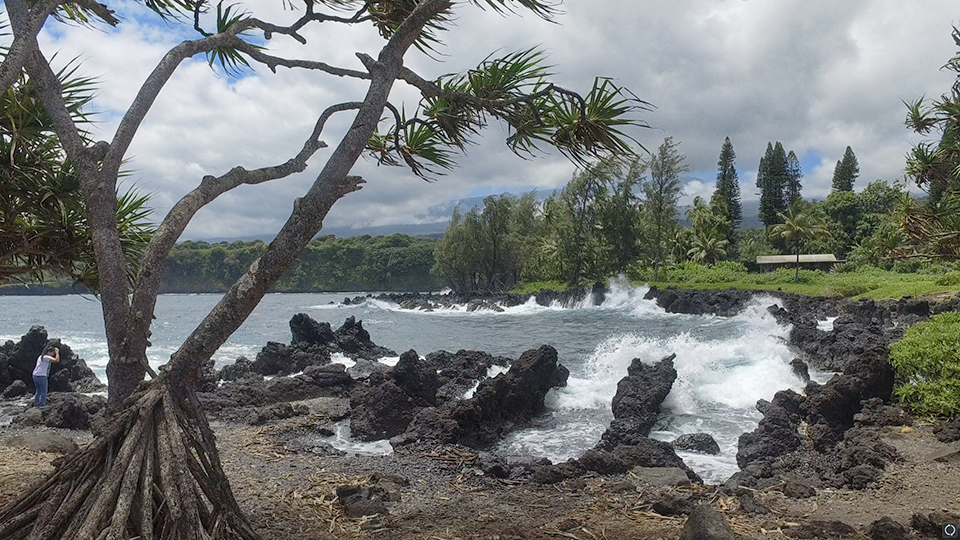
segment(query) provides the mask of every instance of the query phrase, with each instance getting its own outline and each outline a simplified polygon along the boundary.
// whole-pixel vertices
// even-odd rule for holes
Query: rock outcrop
[[[32,375],[37,359],[47,345],[54,345],[60,348],[60,362],[52,364],[48,382],[48,391],[53,392],[98,392],[106,389],[83,359],[76,355],[69,346],[57,339],[51,340],[43,326],[33,326],[18,342],[8,341],[0,347],[0,393],[15,381],[21,381],[31,394],[34,390]]]
[[[92,396],[81,394],[61,392],[49,395],[47,406],[42,408],[29,408],[21,414],[15,417],[12,422],[26,426],[34,426],[41,425],[54,428],[63,428],[77,430],[88,430],[94,426],[95,419],[106,406],[106,399],[98,395]]]
[[[392,445],[399,447],[415,443],[440,444],[458,444],[478,448],[489,446],[511,431],[543,412],[546,393],[552,388],[565,385],[569,371],[558,362],[557,353],[553,347],[545,345],[539,348],[526,351],[513,363],[507,372],[482,381],[471,398],[457,401],[450,401],[438,407],[427,407],[419,411],[404,432],[390,440]]]
[[[431,367],[437,370],[437,374],[440,385],[436,393],[438,404],[462,398],[466,392],[488,376],[490,368],[497,366],[507,369],[512,360],[502,356],[494,356],[482,351],[461,350],[454,353],[442,350],[427,354],[425,358]]]
[[[720,453],[719,445],[711,435],[706,433],[683,434],[671,443],[675,449],[712,455],[716,455]]]
[[[612,408],[614,419],[602,436],[597,448],[603,450],[612,450],[617,446],[623,444],[633,444],[638,440],[647,438],[659,414],[661,404],[666,398],[678,374],[672,364],[677,355],[673,354],[662,359],[654,365],[646,365],[638,358],[634,359],[628,369],[628,375],[618,382],[617,391],[612,401]]]
[[[372,373],[363,385],[356,387],[351,396],[351,433],[353,437],[366,441],[386,439],[403,433],[419,411],[427,407],[436,407],[436,393],[440,383],[435,369],[412,349],[402,354],[396,366],[389,369]]]
[[[252,362],[245,358],[238,359],[235,364],[223,367],[220,376],[221,380],[236,380],[251,372],[266,376],[300,373],[310,366],[321,366],[331,363],[331,354],[341,354],[355,360],[375,361],[380,358],[397,355],[394,351],[375,344],[370,338],[369,332],[363,328],[362,323],[351,316],[346,319],[341,327],[333,331],[329,323],[316,321],[306,314],[302,313],[292,316],[290,323],[292,338],[290,345],[277,342],[268,342],[260,351]]]

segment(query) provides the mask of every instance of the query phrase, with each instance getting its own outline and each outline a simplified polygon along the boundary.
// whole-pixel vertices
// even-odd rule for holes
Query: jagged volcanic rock
[[[632,444],[637,440],[646,438],[657,419],[662,403],[669,393],[677,374],[672,362],[677,355],[673,354],[662,359],[654,365],[646,365],[638,358],[634,359],[628,369],[628,375],[618,382],[617,391],[612,401],[614,419],[603,435],[597,449],[610,450],[621,444]]]
[[[529,421],[543,411],[545,394],[553,387],[565,385],[569,371],[558,362],[556,349],[545,344],[539,348],[526,351],[513,363],[507,372],[481,382],[472,398],[453,402],[448,402],[440,407],[426,408],[419,412],[403,434],[393,438],[391,442],[395,447],[420,442],[447,444],[455,443],[473,447],[485,447],[495,442],[521,424]]]

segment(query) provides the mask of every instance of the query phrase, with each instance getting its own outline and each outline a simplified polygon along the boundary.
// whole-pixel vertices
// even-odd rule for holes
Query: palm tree
[[[722,233],[714,229],[702,229],[695,232],[692,239],[691,246],[687,252],[694,262],[704,264],[708,264],[718,261],[727,255],[726,249],[729,243]]]
[[[795,281],[799,281],[799,258],[802,245],[808,240],[822,238],[830,235],[823,216],[817,212],[815,208],[801,199],[797,199],[789,206],[787,214],[777,213],[779,219],[781,223],[771,226],[768,234],[771,239],[782,238],[788,247],[792,246],[796,255],[796,270]]]

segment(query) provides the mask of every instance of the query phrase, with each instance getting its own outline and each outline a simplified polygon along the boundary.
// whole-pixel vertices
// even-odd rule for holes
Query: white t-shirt
[[[35,376],[47,377],[49,374],[51,363],[55,358],[47,355],[41,355],[37,360],[36,366],[32,374]]]

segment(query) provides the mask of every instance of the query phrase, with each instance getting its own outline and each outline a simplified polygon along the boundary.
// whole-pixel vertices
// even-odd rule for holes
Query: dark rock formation
[[[720,449],[717,443],[713,437],[706,433],[683,434],[671,443],[674,449],[706,454],[715,455],[720,453]]]
[[[239,357],[234,364],[224,366],[219,372],[219,379],[222,381],[232,381],[248,377],[255,374],[260,375],[253,368],[253,362],[245,357]]]
[[[264,418],[264,422],[275,416],[280,409],[272,409],[261,411],[262,407],[285,401],[294,401],[320,397],[344,396],[352,387],[355,381],[345,372],[342,364],[327,364],[327,365],[307,367],[302,374],[291,377],[276,377],[268,381],[258,374],[249,374],[242,378],[224,383],[211,392],[197,392],[202,408],[208,413],[226,420],[234,419],[248,423],[260,423],[250,418]]]
[[[800,359],[796,358],[790,362],[791,370],[802,382],[806,383],[810,382],[809,370],[807,364]]]
[[[293,316],[290,322],[292,340],[290,345],[277,342],[268,342],[257,355],[255,361],[251,362],[243,357],[234,364],[223,368],[220,375],[222,380],[234,380],[244,377],[251,372],[266,376],[275,375],[288,375],[301,372],[311,366],[322,366],[330,363],[332,354],[337,353],[343,354],[355,360],[364,360],[373,361],[386,356],[396,356],[394,351],[377,345],[371,341],[369,333],[362,327],[362,322],[352,317],[347,318],[342,326],[333,332],[329,323],[316,321],[303,312]]]
[[[106,399],[101,396],[90,396],[73,393],[58,393],[49,395],[47,406],[42,408],[30,408],[13,419],[14,423],[30,426],[41,425],[49,427],[82,430],[91,429],[94,422],[94,417],[106,407]]]
[[[437,370],[439,385],[436,395],[438,403],[444,403],[448,401],[460,399],[466,392],[480,381],[486,378],[489,370],[493,365],[509,367],[511,359],[500,356],[496,357],[482,351],[460,350],[455,353],[444,351],[438,351],[428,354],[425,358],[429,365]]]
[[[960,440],[960,419],[948,419],[950,420],[941,421],[935,424],[933,428],[933,432],[939,441],[948,443]]]
[[[107,389],[88,367],[83,359],[78,357],[69,346],[57,339],[53,340],[49,339],[47,332],[42,326],[33,326],[18,342],[8,341],[0,347],[0,392],[16,380],[23,382],[29,392],[33,393],[34,385],[32,375],[37,359],[48,344],[57,346],[60,350],[60,362],[52,364],[48,381],[48,391],[53,392],[95,392]]]
[[[942,526],[946,523],[952,523],[956,524],[960,523],[960,516],[958,516],[944,512],[934,512],[929,514],[913,514],[911,518],[911,527],[921,534],[925,538],[942,538]]]
[[[914,536],[902,525],[891,518],[885,516],[877,520],[870,524],[867,530],[867,537],[873,540],[913,540]]]
[[[408,395],[416,399],[420,399],[430,405],[436,405],[436,395],[440,385],[436,368],[427,361],[420,358],[416,351],[411,349],[400,356],[398,363],[393,367],[391,375],[396,385]]]
[[[757,407],[764,416],[760,421],[757,428],[752,432],[742,434],[739,439],[737,458],[738,466],[742,469],[757,461],[772,462],[781,456],[798,449],[802,443],[797,429],[802,418],[802,409],[803,397],[790,390],[776,392],[773,402],[759,401]]]
[[[898,405],[892,404],[885,404],[881,398],[871,398],[862,402],[860,412],[854,415],[854,421],[857,426],[872,426],[876,427],[891,426],[906,426],[913,425],[913,417]]]
[[[353,380],[345,371],[342,364],[328,364],[320,366],[309,366],[301,374],[291,377],[275,377],[265,383],[265,389],[269,401],[294,401],[319,397],[327,397],[341,395],[352,386]]]
[[[28,391],[27,385],[20,379],[15,380],[0,393],[0,398],[7,399],[14,399],[26,395]]]
[[[351,406],[353,411],[351,421],[351,433],[353,437],[367,441],[389,438],[403,433],[419,411],[436,405],[436,393],[439,386],[439,381],[435,370],[412,349],[402,354],[396,366],[390,369],[374,372],[367,379],[365,384],[357,387],[351,395]]]
[[[316,321],[303,312],[294,316],[289,323],[292,335],[291,345],[298,345],[303,344],[312,345],[316,344],[325,345],[334,341],[335,336],[329,323]]]
[[[334,334],[336,349],[353,359],[362,358],[372,360],[384,357],[398,355],[394,351],[377,345],[371,341],[369,333],[362,326],[362,321],[358,321],[352,316],[347,318],[343,324]],[[330,347],[332,352],[336,352],[332,343]]]
[[[727,520],[723,515],[707,505],[700,505],[693,510],[685,523],[679,540],[735,540],[736,537]]]
[[[387,293],[376,296],[377,300],[390,302],[398,305],[404,309],[417,309],[429,311],[436,309],[473,304],[476,308],[487,309],[501,309],[501,307],[512,307],[524,304],[533,297],[539,305],[549,306],[555,303],[565,306],[570,306],[583,301],[589,292],[593,291],[593,287],[589,289],[582,287],[568,289],[564,291],[546,290],[541,290],[531,294],[522,294],[500,293],[483,291],[461,292],[451,292],[447,294],[417,293]],[[603,300],[603,295],[594,294],[593,301],[594,305],[599,305]],[[353,299],[354,304],[366,300],[359,296]]]
[[[657,304],[669,313],[698,314],[696,315],[713,314],[724,316],[731,316],[740,312],[748,301],[752,298],[754,293],[750,291],[732,289],[726,290],[691,290],[668,288],[662,290],[652,286],[644,298],[649,299],[656,299]]]
[[[675,354],[664,358],[652,366],[645,365],[639,358],[634,359],[628,369],[628,375],[619,381],[616,393],[612,401],[614,419],[603,435],[597,447],[606,450],[611,450],[621,444],[633,444],[637,440],[646,438],[657,419],[661,404],[668,394],[677,376],[677,371],[672,367]]]
[[[508,372],[481,382],[472,398],[423,409],[419,412],[403,434],[390,440],[395,447],[423,441],[446,444],[456,443],[478,448],[490,445],[520,425],[529,421],[544,410],[544,397],[552,387],[565,385],[568,372],[557,360],[557,351],[552,347],[546,345],[526,351],[512,364]]]

